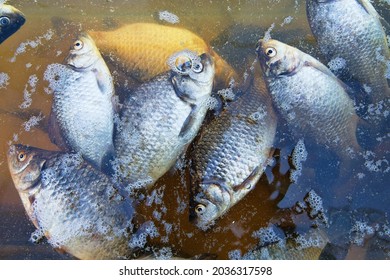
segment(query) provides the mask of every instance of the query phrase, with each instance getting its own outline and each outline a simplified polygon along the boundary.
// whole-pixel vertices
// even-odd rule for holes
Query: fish
[[[49,122],[49,134],[51,141],[65,151],[74,152],[80,152],[87,160],[100,169],[106,166],[106,161],[111,158],[114,150],[113,140],[115,105],[115,97],[113,80],[109,70],[94,42],[87,34],[81,34],[74,42],[63,64],[50,64],[45,72],[45,80],[49,81],[49,87],[53,92],[53,99]]]
[[[306,139],[329,149],[338,155],[342,162],[348,162],[360,152],[361,148],[357,140],[356,131],[359,118],[355,112],[354,103],[347,93],[348,87],[341,81],[323,64],[311,56],[293,47],[273,39],[268,40],[260,39],[256,50],[273,103],[279,114],[287,124],[290,132],[296,140]]]
[[[95,40],[96,44],[101,51],[103,55],[109,57],[106,61],[113,60],[127,76],[131,77],[140,83],[148,81],[156,76],[170,70],[165,61],[174,53],[186,49],[192,50],[198,54],[208,53],[212,56],[215,66],[215,76],[214,89],[220,89],[227,88],[233,80],[238,81],[238,76],[233,68],[206,43],[202,38],[190,31],[184,28],[162,25],[151,23],[134,23],[125,25],[114,30],[106,31],[99,31],[89,30],[88,34]]]
[[[345,63],[345,69],[351,76],[362,84],[368,97],[368,102],[381,111],[382,116],[389,113],[390,95],[390,91],[388,80],[390,77],[389,69],[390,53],[386,35],[382,25],[380,16],[372,5],[369,0],[343,0],[335,1],[325,0],[321,1],[317,0],[310,0],[305,2],[307,3],[307,17],[312,32],[316,39],[321,52],[330,61],[336,59],[342,59]]]
[[[7,155],[8,167],[16,189],[20,197],[29,218],[37,229],[34,234],[37,239],[41,236],[45,236],[50,244],[58,251],[67,253],[79,259],[125,259],[131,257],[133,252],[129,249],[128,244],[133,227],[132,220],[135,212],[133,202],[123,194],[121,188],[113,184],[107,176],[93,167],[78,154],[58,151],[50,151],[19,144],[10,145]]]
[[[21,27],[26,21],[25,15],[20,11],[14,7],[10,5],[0,3],[0,44],[10,37],[11,36],[21,28]]]
[[[190,205],[190,220],[201,229],[206,230],[212,226],[216,220],[227,212],[253,189],[261,176],[274,150],[272,149],[276,131],[277,118],[272,106],[271,100],[261,75],[257,75],[246,84],[240,97],[236,100],[231,102],[221,113],[206,125],[202,129],[191,153],[192,164],[191,181],[192,192]]]
[[[113,163],[114,176],[121,181],[126,182],[130,188],[150,186],[173,166],[180,155],[183,154],[189,144],[197,134],[208,110],[215,70],[212,57],[206,53],[199,56],[194,52],[189,50],[183,50],[172,55],[168,61],[172,70],[162,74],[143,84],[128,96],[122,106],[117,132],[115,136],[115,151],[116,157]]]
[[[261,260],[314,260],[323,259],[324,248],[329,244],[329,238],[327,232],[321,228],[314,229],[311,229],[304,233],[299,234],[293,237],[290,236],[283,239],[280,239],[276,242],[260,246],[251,252],[253,258]]]

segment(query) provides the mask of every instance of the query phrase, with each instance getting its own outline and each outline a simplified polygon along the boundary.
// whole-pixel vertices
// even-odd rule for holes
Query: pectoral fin
[[[192,138],[190,137],[193,133],[193,128],[195,124],[196,120],[196,115],[198,114],[199,110],[199,106],[193,105],[192,104],[190,114],[189,114],[184,122],[180,132],[179,135],[179,137],[186,138]]]
[[[237,186],[233,187],[234,192],[238,192],[244,190],[250,191],[253,190],[257,182],[263,171],[263,170],[262,166],[257,166],[247,178],[245,179],[243,183]]]

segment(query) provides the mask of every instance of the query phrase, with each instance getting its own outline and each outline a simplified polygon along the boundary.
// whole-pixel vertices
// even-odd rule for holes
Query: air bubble
[[[38,125],[40,121],[44,119],[44,117],[42,113],[41,113],[37,116],[33,116],[27,121],[23,123],[24,130],[26,131],[30,131],[31,129],[32,128]]]
[[[154,253],[155,258],[158,260],[168,260],[172,259],[173,255],[172,250],[170,247],[164,247]]]
[[[328,66],[331,71],[336,72],[337,72],[345,68],[346,66],[346,60],[342,58],[338,57],[337,57],[328,62]]]
[[[10,78],[8,74],[3,72],[1,72],[0,75],[0,89],[5,88],[9,85],[9,82]]]
[[[255,231],[252,233],[252,237],[259,239],[259,245],[262,246],[266,246],[273,243],[277,243],[282,241],[282,238],[279,237],[275,231],[273,227],[268,227],[266,228],[260,228],[259,230]]]
[[[235,93],[234,93],[232,88],[225,88],[227,89],[222,89],[217,92],[218,95],[222,97],[223,100],[228,101],[233,101],[235,98]]]
[[[352,228],[350,232],[350,241],[354,244],[358,245],[359,246],[363,246],[366,238],[373,235],[375,232],[374,228],[366,224],[365,222],[361,221],[356,221]]]
[[[159,14],[159,19],[163,21],[165,21],[172,24],[176,24],[180,22],[179,17],[176,15],[172,13],[165,10],[166,11],[160,11]]]
[[[302,162],[306,161],[308,155],[303,139],[300,139],[294,149],[292,155],[292,162],[296,170],[292,170],[290,176],[291,181],[296,183],[297,182],[299,177],[302,173],[302,166],[303,168]]]

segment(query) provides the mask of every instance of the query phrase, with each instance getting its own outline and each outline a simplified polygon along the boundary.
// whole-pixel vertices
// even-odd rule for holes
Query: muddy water
[[[49,64],[62,61],[71,43],[67,28],[53,28],[51,18],[64,17],[68,21],[80,24],[83,29],[109,30],[126,23],[143,22],[159,22],[158,12],[166,10],[178,16],[180,21],[176,26],[184,27],[198,34],[241,74],[250,66],[254,59],[255,42],[269,29],[272,37],[297,47],[317,57],[318,52],[306,20],[305,2],[300,0],[266,0],[204,1],[167,1],[147,0],[89,1],[87,5],[80,1],[25,1],[11,2],[26,14],[27,22],[20,30],[0,46],[0,73],[6,73],[10,79],[0,89],[0,259],[59,259],[72,257],[55,252],[48,244],[32,244],[28,240],[34,228],[25,216],[23,207],[9,175],[5,154],[9,144],[17,142],[51,150],[58,149],[50,141],[46,132],[46,122],[50,109],[52,96],[45,93],[46,84],[43,80],[43,74]],[[188,169],[172,171],[159,180],[147,197],[161,197],[152,201],[144,201],[138,209],[140,221],[152,220],[159,229],[160,236],[148,241],[147,250],[157,252],[168,247],[176,256],[227,259],[232,257],[232,252],[239,252],[243,255],[257,247],[261,240],[252,233],[271,225],[275,226],[286,235],[293,237],[317,226],[332,238],[322,254],[322,258],[344,258],[389,259],[389,229],[390,197],[388,167],[389,135],[385,135],[380,145],[366,148],[369,152],[355,171],[342,180],[342,185],[337,185],[337,159],[321,147],[308,147],[309,153],[298,182],[294,183],[290,180],[291,164],[289,157],[294,145],[284,140],[286,135],[280,134],[276,146],[276,164],[273,168],[269,167],[254,190],[216,223],[215,227],[205,232],[197,229],[188,221],[188,207],[190,182]],[[305,204],[304,199],[312,189],[321,197],[327,223],[309,213],[312,209],[300,210],[296,203]],[[378,10],[385,18],[389,16],[389,7],[385,2],[377,1]],[[37,126],[26,129],[26,122],[35,116],[42,119]],[[322,246],[314,253],[306,253],[305,258],[318,258],[322,250]],[[380,165],[379,169],[368,168],[369,164]],[[359,228],[359,222],[365,225]]]

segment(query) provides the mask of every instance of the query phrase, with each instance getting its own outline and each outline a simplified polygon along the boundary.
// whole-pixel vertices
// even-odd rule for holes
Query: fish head
[[[172,81],[174,84],[176,89],[182,94],[195,101],[205,96],[209,96],[211,93],[215,72],[214,62],[210,54],[206,53],[199,56],[197,53],[189,50],[184,50],[174,53],[168,60],[168,65],[172,71]]]
[[[24,14],[13,6],[4,4],[2,6],[0,3],[0,43],[1,43],[13,34],[24,24],[26,20]]]
[[[228,187],[223,184],[215,183],[199,183],[198,193],[195,195],[190,208],[190,220],[198,227],[204,230],[208,228],[213,224],[215,220],[224,214],[229,208],[231,204],[232,197]]]
[[[64,63],[69,66],[76,70],[81,71],[91,68],[101,57],[100,53],[95,44],[92,38],[86,33],[81,33],[78,37],[73,43],[69,51],[68,55],[65,59]]]
[[[301,54],[298,50],[279,41],[271,39],[266,40],[264,39],[260,39],[257,45],[256,51],[260,62],[261,67],[265,76],[268,77],[277,77],[283,75],[290,75],[297,71],[301,65],[301,61],[300,56]]]
[[[16,188],[20,192],[25,192],[35,185],[41,174],[41,170],[47,159],[42,152],[46,152],[39,149],[18,144],[14,145],[11,145],[7,154],[8,165],[10,172],[12,178]]]

